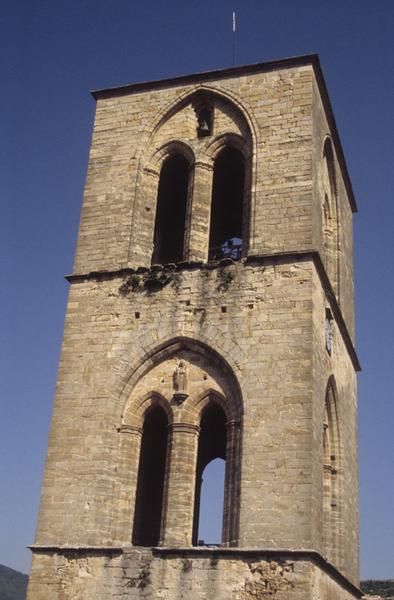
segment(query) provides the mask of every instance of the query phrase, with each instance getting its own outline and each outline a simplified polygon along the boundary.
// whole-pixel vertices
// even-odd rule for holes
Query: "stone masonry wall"
[[[286,555],[273,558],[262,555],[225,554],[205,551],[200,556],[183,551],[175,555],[125,548],[104,558],[99,551],[63,552],[42,554],[39,561],[33,564],[27,600],[65,600],[71,598],[75,600],[106,600],[110,598],[114,600],[154,600],[180,600],[186,598],[198,600],[303,600],[352,600],[358,595],[346,589],[315,564]]]
[[[337,188],[337,193],[339,232],[339,246],[338,250],[339,262],[339,293],[337,298],[350,334],[354,342],[354,288],[353,255],[352,211],[334,146],[334,165]],[[323,164],[323,150],[325,139],[330,136],[330,129],[316,81],[313,81],[313,171],[314,175],[313,188],[314,199],[313,206],[313,234],[315,246],[323,255],[323,218],[322,214],[323,206],[322,174]]]
[[[322,537],[322,520],[321,516],[322,498],[323,429],[325,395],[329,378],[334,377],[337,394],[337,402],[340,442],[340,455],[335,458],[338,464],[338,479],[340,494],[338,504],[334,509],[339,513],[338,533],[339,545],[339,555],[336,566],[358,586],[359,580],[358,566],[359,562],[358,550],[359,546],[358,534],[359,530],[358,501],[357,414],[356,375],[337,322],[333,326],[333,348],[330,355],[326,350],[325,329],[326,307],[330,306],[322,286],[318,273],[314,270],[313,299],[313,369],[314,376],[313,451],[315,459],[313,463],[316,470],[314,476],[314,494],[315,498],[314,509],[315,519],[313,529],[315,533],[314,547],[319,548],[323,555],[325,554]],[[332,556],[327,557],[332,561]]]
[[[74,271],[72,275],[28,596],[29,600],[50,600],[122,598],[205,599],[349,600],[358,593],[344,578],[358,584],[358,537],[355,357],[345,327],[354,339],[351,210],[337,153],[334,147],[339,219],[339,311],[323,273],[322,156],[324,138],[331,133],[312,62],[245,73],[228,73],[196,83],[188,81],[97,95],[97,107]],[[227,461],[224,544],[241,550],[221,555],[191,552],[196,458],[202,409],[212,397],[222,408],[226,419]],[[147,408],[157,401],[167,415],[169,438],[160,544],[163,549],[130,548],[143,420]],[[243,154],[246,173],[243,260],[207,263],[213,165],[217,155],[229,143]],[[162,164],[174,149],[187,157],[190,169],[184,260],[176,266],[151,265],[158,181]],[[330,376],[335,383],[340,426],[339,487],[335,517],[340,549],[334,555],[323,539],[323,429],[325,392]],[[196,135],[195,101],[208,96],[214,105],[213,136],[201,139]],[[316,559],[245,555],[241,549],[311,549]],[[188,394],[179,403],[174,394],[174,373],[181,360],[188,371]],[[335,314],[332,355],[325,348],[325,320],[327,307]],[[176,555],[170,550],[190,547]],[[316,554],[325,554],[332,567]]]
[[[312,247],[312,226],[311,215],[312,193],[312,67],[305,66],[242,76],[221,78],[206,85],[180,85],[108,98],[98,99],[75,265],[75,272],[82,273],[131,265],[149,264],[152,250],[152,239],[145,239],[146,227],[133,228],[147,210],[152,214],[148,190],[141,189],[141,171],[150,165],[150,158],[163,142],[173,139],[190,145],[196,141],[196,127],[190,125],[192,108],[185,107],[181,120],[171,116],[177,108],[181,108],[194,93],[204,91],[219,99],[221,105],[233,107],[227,119],[218,119],[218,132],[244,133],[246,124],[253,142],[251,161],[253,165],[251,231],[249,245],[252,253],[267,253],[294,250],[304,250]],[[146,198],[149,205],[135,204],[139,192]],[[166,128],[166,118],[172,119],[171,128]]]
[[[311,432],[312,372],[312,316],[311,263],[303,260],[287,263],[283,258],[251,266],[238,263],[221,269],[187,270],[176,273],[180,279],[154,294],[132,292],[125,297],[119,291],[122,278],[75,283],[71,286],[46,469],[36,541],[40,544],[59,543],[105,545],[130,543],[131,521],[127,522],[121,497],[121,454],[119,429],[124,411],[143,364],[149,369],[156,349],[173,339],[186,338],[204,343],[208,357],[211,348],[229,364],[240,386],[243,405],[243,424],[241,494],[239,542],[243,546],[309,547],[312,541],[310,507],[312,493]],[[164,384],[158,384],[156,390],[171,400]],[[135,503],[132,497],[126,499],[130,508]],[[119,533],[119,519],[125,525]],[[213,384],[203,381],[207,389]]]

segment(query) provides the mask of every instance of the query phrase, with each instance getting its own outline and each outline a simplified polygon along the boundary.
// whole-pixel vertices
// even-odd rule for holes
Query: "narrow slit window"
[[[330,141],[326,140],[323,156],[323,176],[324,192],[323,215],[324,260],[326,271],[335,293],[338,295],[339,291],[339,231],[336,184],[333,150]]]
[[[165,412],[161,407],[157,406],[147,412],[144,423],[141,445],[134,520],[132,540],[133,545],[146,546],[157,546],[160,540],[166,459],[167,449],[167,434],[168,420]]]
[[[230,147],[223,150],[216,159],[214,166],[209,244],[209,261],[228,257],[234,260],[241,258],[242,254],[242,248],[244,243],[243,236],[245,165],[243,154],[239,150]]]
[[[330,561],[336,564],[338,560],[339,546],[340,514],[340,508],[338,504],[340,496],[338,471],[340,458],[339,437],[339,426],[335,396],[333,386],[329,383],[326,393],[325,407],[323,427],[323,536],[324,550]]]
[[[180,154],[176,154],[169,157],[164,163],[161,170],[158,189],[154,239],[154,247],[152,259],[152,264],[165,264],[182,261],[184,257],[184,250],[189,180],[189,163],[185,157]]]

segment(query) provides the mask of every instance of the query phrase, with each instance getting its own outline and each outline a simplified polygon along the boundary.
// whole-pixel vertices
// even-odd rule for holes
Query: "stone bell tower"
[[[360,368],[354,348],[352,217],[356,205],[318,57],[312,55],[93,92],[97,107],[74,270],[69,277],[70,289],[58,381],[28,593],[28,600],[108,599],[219,600],[348,600],[361,596],[358,587],[358,514],[356,412],[356,371]],[[214,547],[199,544],[201,473],[215,457],[225,460],[222,542]]]

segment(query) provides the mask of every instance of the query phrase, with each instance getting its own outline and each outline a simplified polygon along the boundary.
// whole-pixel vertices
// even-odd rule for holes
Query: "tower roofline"
[[[263,62],[212,70],[203,72],[123,85],[90,91],[95,100],[121,96],[151,90],[197,83],[222,78],[230,78],[237,76],[311,65],[313,68],[327,118],[347,192],[351,208],[354,213],[358,211],[352,185],[347,166],[332,107],[318,54],[309,54]]]

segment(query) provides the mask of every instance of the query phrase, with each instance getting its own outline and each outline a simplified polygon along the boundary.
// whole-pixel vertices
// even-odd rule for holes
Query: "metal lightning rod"
[[[232,63],[234,67],[235,65],[235,60],[236,40],[236,15],[235,11],[233,11],[232,16],[232,35],[233,39],[232,50]]]

